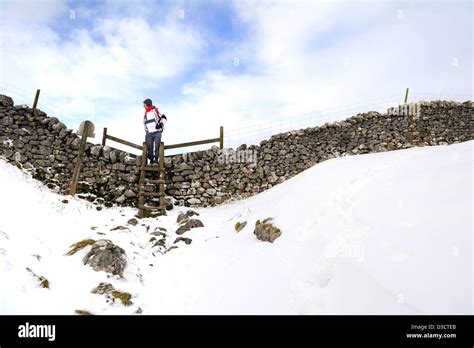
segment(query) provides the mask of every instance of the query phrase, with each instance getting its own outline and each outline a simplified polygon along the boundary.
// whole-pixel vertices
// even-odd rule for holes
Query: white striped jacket
[[[143,121],[144,123],[145,132],[147,133],[151,133],[164,130],[164,125],[167,121],[166,116],[160,113],[158,108],[154,107],[149,112],[145,112]],[[156,127],[159,126],[158,128]]]

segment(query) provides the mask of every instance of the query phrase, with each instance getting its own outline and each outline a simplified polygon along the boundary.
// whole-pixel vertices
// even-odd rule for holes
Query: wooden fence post
[[[142,156],[141,160],[140,177],[140,187],[144,184],[145,180],[145,167],[147,163],[147,150],[145,141],[142,145]],[[141,187],[139,190],[139,212],[138,214],[140,218],[144,218],[144,212],[143,205],[144,207],[145,198],[141,191]]]
[[[409,91],[409,88],[406,88],[406,92],[405,96],[404,103],[407,103]]]
[[[92,125],[90,121],[85,121],[83,132],[81,138],[80,145],[77,158],[76,157],[76,161],[70,188],[70,195],[74,196],[76,194],[78,181],[81,167],[82,165],[84,152],[85,152],[86,141],[90,131]]]
[[[223,149],[224,145],[224,127],[222,126],[220,126],[220,149]]]
[[[36,109],[37,107],[38,102],[40,93],[40,89],[37,89],[33,105],[33,109]]]
[[[159,179],[164,180],[162,181],[164,182],[159,184],[159,205],[162,209],[161,213],[164,215],[166,212],[165,196],[164,189],[165,172],[164,171],[164,143],[162,142],[160,143],[159,154],[159,165],[160,171],[159,169],[160,176],[159,174]]]
[[[108,128],[104,127],[103,131],[102,146],[105,146],[106,141],[107,137],[107,129]]]

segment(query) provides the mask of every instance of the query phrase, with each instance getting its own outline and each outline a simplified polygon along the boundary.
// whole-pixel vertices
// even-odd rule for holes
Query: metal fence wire
[[[226,148],[236,148],[242,144],[253,145],[257,145],[263,140],[269,139],[273,135],[290,131],[312,127],[320,126],[324,124],[343,120],[359,113],[374,111],[382,113],[386,113],[388,108],[400,105],[404,103],[404,97],[401,92],[400,95],[394,95],[382,98],[362,101],[362,102],[339,106],[331,108],[318,110],[311,112],[298,115],[294,115],[276,120],[256,124],[236,129],[226,130],[224,143]],[[465,94],[422,93],[410,93],[409,102],[415,102],[425,100],[450,100],[462,102],[473,99],[471,95]]]
[[[401,93],[375,99],[364,100],[346,105],[340,105],[330,108],[322,109],[272,120],[239,128],[230,129],[226,127],[224,137],[224,148],[235,148],[243,144],[250,145],[257,145],[263,140],[268,139],[273,135],[290,131],[312,127],[320,126],[324,124],[343,120],[354,115],[371,111],[376,111],[382,113],[386,113],[388,108],[400,105],[404,103],[404,94]],[[410,91],[408,102],[426,101],[435,100],[450,100],[462,102],[472,99],[472,95],[459,93],[433,93],[429,92],[421,93]],[[32,105],[36,90],[37,89],[25,90],[7,83],[2,83],[0,86],[0,94],[4,94],[13,98],[16,104],[21,104]],[[60,109],[49,104],[42,95],[39,104],[39,108],[51,116],[55,116],[59,118],[77,118],[88,119],[89,115],[65,115]],[[193,151],[204,149],[204,145],[198,148],[188,150]]]

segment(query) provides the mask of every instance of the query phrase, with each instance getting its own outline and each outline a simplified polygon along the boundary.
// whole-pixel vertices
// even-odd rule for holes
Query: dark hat
[[[144,100],[143,103],[147,105],[148,106],[152,106],[152,100],[148,98]]]

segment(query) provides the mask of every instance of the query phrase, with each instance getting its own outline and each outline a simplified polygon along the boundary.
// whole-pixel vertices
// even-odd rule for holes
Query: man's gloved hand
[[[157,124],[156,127],[157,131],[159,129],[163,129],[163,122],[162,124],[161,122]]]

